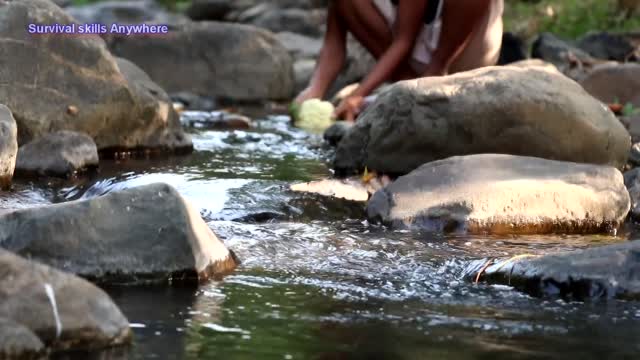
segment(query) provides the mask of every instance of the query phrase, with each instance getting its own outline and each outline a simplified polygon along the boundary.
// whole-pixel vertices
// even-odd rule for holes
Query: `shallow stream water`
[[[12,195],[0,198],[1,208],[12,208],[89,198],[126,188],[160,181],[173,185],[197,206],[213,230],[244,261],[235,273],[218,282],[213,282],[199,287],[115,287],[106,289],[130,320],[136,337],[132,347],[89,354],[67,354],[56,357],[62,359],[491,359],[638,359],[640,355],[640,305],[621,301],[578,303],[532,298],[505,286],[474,285],[461,276],[471,260],[520,254],[555,252],[622,241],[633,235],[580,237],[576,236],[483,237],[447,236],[415,232],[393,231],[365,222],[360,205],[293,194],[286,189],[289,183],[330,177],[330,152],[319,137],[289,127],[286,119],[276,117],[258,121],[251,131],[193,131],[195,152],[187,156],[102,162],[100,171],[73,181],[17,182]]]

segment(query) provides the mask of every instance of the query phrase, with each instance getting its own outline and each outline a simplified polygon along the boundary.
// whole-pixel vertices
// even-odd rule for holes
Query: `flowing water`
[[[92,354],[59,355],[61,359],[504,359],[637,359],[640,353],[640,305],[621,301],[578,303],[532,298],[505,286],[474,285],[461,275],[471,260],[520,254],[554,252],[626,240],[622,237],[485,237],[443,236],[417,232],[393,231],[365,222],[361,205],[293,194],[286,190],[289,183],[330,177],[329,161],[331,154],[319,137],[289,127],[285,119],[276,117],[257,122],[251,131],[194,131],[195,152],[189,156],[103,162],[100,171],[71,182],[19,183],[10,198],[0,199],[0,207],[12,208],[95,197],[112,191],[160,181],[173,185],[199,208],[212,229],[244,261],[233,275],[200,287],[116,287],[107,289],[129,319],[136,337],[133,347]]]

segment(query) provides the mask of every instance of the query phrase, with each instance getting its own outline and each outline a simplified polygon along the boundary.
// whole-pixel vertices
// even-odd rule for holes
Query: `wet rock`
[[[16,171],[25,174],[31,174],[48,175],[66,177],[80,170],[98,166],[99,160],[97,148],[95,143],[92,138],[85,134],[69,131],[60,131],[45,135],[44,137],[37,139],[19,148],[16,166]]]
[[[275,33],[285,31],[301,34],[314,37],[318,37],[322,35],[322,27],[326,20],[326,10],[306,10],[294,8],[286,9],[275,8],[260,13],[257,17],[250,22],[252,25],[269,30]]]
[[[506,155],[484,154],[450,158],[426,164],[409,174],[398,179],[372,196],[367,208],[368,218],[399,228],[420,228],[433,231],[508,234],[573,233],[600,233],[615,230],[625,219],[630,207],[629,195],[624,186],[622,174],[614,167],[553,161],[537,158]]]
[[[590,73],[584,78],[579,83],[593,96],[605,103],[631,104],[635,107],[640,107],[640,64],[629,63],[627,64],[605,64],[594,67]]]
[[[113,36],[108,39],[109,47],[113,53],[132,61],[143,69],[157,83],[171,93],[187,91],[206,96],[246,101],[287,99],[292,95],[294,83],[292,59],[288,52],[270,32],[250,26],[235,24],[211,22],[198,22],[172,27],[170,36]]]
[[[353,126],[353,122],[341,121],[337,121],[326,130],[325,131],[323,136],[326,141],[332,146],[336,146],[346,134]]]
[[[623,124],[630,134],[632,139],[632,143],[636,143],[640,142],[640,114],[631,114],[633,115],[622,116],[619,118],[622,124]]]
[[[189,5],[186,11],[186,15],[193,20],[200,21],[204,20],[221,21],[234,9],[233,2],[226,0],[192,0]]]
[[[635,169],[631,170],[624,173],[624,181],[629,193],[631,203],[631,207],[630,214],[632,218],[636,220],[640,219],[640,167]]]
[[[234,114],[223,111],[206,112],[200,111],[184,111],[181,115],[181,120],[185,126],[203,129],[215,129],[219,130],[234,129],[249,129],[252,125],[251,119],[245,116],[238,114]]]
[[[526,51],[526,47],[524,41],[516,35],[509,32],[504,32],[502,39],[502,43],[500,52],[500,56],[498,61],[498,65],[504,65],[509,64],[527,59],[528,55]]]
[[[605,61],[599,60],[594,58],[584,51],[577,47],[556,37],[552,34],[548,33],[543,33],[535,40],[532,46],[532,58],[537,58],[553,64],[565,75],[575,80],[579,80],[587,74],[590,68]]]
[[[540,67],[523,68],[511,66],[485,68],[445,77],[425,78],[400,82],[378,95],[377,100],[365,109],[354,126],[340,142],[336,152],[334,167],[342,175],[358,172],[363,168],[389,174],[406,174],[424,163],[452,156],[485,153],[498,153],[531,156],[555,160],[610,165],[621,168],[625,165],[631,144],[629,135],[625,128],[605,106],[585,92],[578,84],[555,71]]]
[[[229,272],[236,265],[234,256],[211,231],[195,209],[179,195],[176,190],[165,184],[154,184],[112,193],[92,199],[14,211],[0,216],[3,226],[0,230],[0,246],[24,256],[40,261],[51,266],[102,282],[120,282],[171,281],[198,279],[203,280]]]
[[[109,297],[103,291],[86,281],[44,265],[29,261],[0,249],[0,278],[3,285],[0,289],[0,318],[8,319],[25,327],[38,336],[46,346],[55,350],[77,350],[98,349],[111,346],[126,344],[131,341],[131,333],[128,321]],[[28,344],[25,336],[23,346],[27,345],[34,350],[39,349],[36,339],[31,338]]]
[[[168,12],[154,0],[140,0],[136,1],[105,1],[97,2],[76,6],[70,6],[64,9],[67,13],[81,23],[92,24],[102,24],[108,26],[112,24],[139,24],[143,23],[168,25],[188,22],[189,20],[182,15]]]
[[[606,32],[594,32],[586,35],[578,40],[577,47],[578,47],[590,55],[596,58],[621,62],[631,61],[635,60],[635,54],[636,48],[629,38],[622,34],[614,34]]]
[[[0,318],[0,358],[5,359],[43,359],[46,352],[44,345],[40,339],[32,332],[24,326],[10,320],[4,318]]]
[[[633,144],[630,151],[629,160],[632,164],[637,165],[635,166],[640,165],[640,143],[637,143]]]
[[[548,255],[538,258],[526,258],[510,261],[496,261],[483,272],[480,279],[488,283],[509,285],[534,296],[542,297],[561,298],[580,301],[591,299],[615,299],[640,300],[640,240],[618,244],[554,255]],[[476,277],[485,261],[474,263],[469,269],[469,277]]]
[[[219,107],[218,106],[214,99],[204,96],[200,96],[196,94],[186,91],[179,92],[170,94],[170,98],[175,102],[181,103],[185,108],[189,110],[206,111],[212,111]]]
[[[51,2],[44,0],[27,0],[0,3],[0,18],[11,20],[0,22],[0,57],[4,59],[0,76],[0,101],[10,108],[18,124],[18,143],[23,144],[58,130],[70,130],[86,133],[93,138],[99,149],[124,148],[192,149],[191,141],[181,129],[179,121],[166,94],[159,88],[146,81],[141,82],[143,72],[130,66],[125,69],[108,51],[102,39],[94,35],[74,36],[34,36],[25,31],[29,24],[71,23],[73,19]]]
[[[17,138],[17,127],[16,122],[10,110],[4,105],[0,104],[0,189],[6,189],[10,188],[12,179],[14,173],[18,149]]]

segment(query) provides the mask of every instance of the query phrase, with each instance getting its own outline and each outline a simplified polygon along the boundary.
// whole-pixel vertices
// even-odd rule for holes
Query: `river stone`
[[[335,146],[339,143],[346,134],[353,126],[353,122],[341,121],[337,121],[324,131],[323,137],[330,145]]]
[[[292,96],[294,83],[292,59],[288,52],[270,32],[247,25],[213,22],[198,22],[173,26],[170,30],[172,36],[121,36],[113,35],[109,37],[109,47],[114,54],[127,59],[138,65],[156,82],[170,93],[188,91],[201,95],[244,101],[252,101],[274,99],[287,99]]]
[[[99,164],[99,159],[96,145],[91,137],[85,134],[69,131],[60,131],[45,135],[44,137],[37,139],[19,148],[16,167],[16,171],[28,174],[34,174],[60,176],[65,177],[71,175],[77,171],[91,167],[95,167]]]
[[[16,122],[10,110],[4,105],[0,104],[0,189],[6,189],[10,188],[16,162],[16,158],[18,150],[17,137],[17,127]]]
[[[603,61],[590,56],[587,52],[568,42],[561,39],[550,33],[541,33],[532,45],[532,58],[541,59],[554,65],[564,74],[572,79],[579,80],[585,76],[593,65]]]
[[[624,185],[622,174],[614,167],[555,161],[529,157],[493,154],[483,154],[450,158],[426,164],[409,174],[398,179],[373,195],[367,207],[368,218],[378,220],[397,228],[420,228],[433,231],[508,234],[578,233],[597,233],[614,231],[625,219],[630,207],[629,195]]]
[[[611,165],[620,168],[625,165],[631,144],[629,135],[624,127],[604,105],[592,97],[577,84],[554,70],[538,66],[528,67],[505,66],[485,68],[444,77],[431,77],[399,82],[380,94],[375,102],[366,108],[355,125],[341,141],[336,152],[334,167],[339,174],[358,172],[365,167],[383,173],[406,174],[424,163],[453,156],[483,153],[498,153],[539,157],[555,160]]]
[[[5,359],[19,359],[23,360],[36,359],[40,359],[44,358],[45,352],[45,348],[43,343],[34,333],[24,326],[6,318],[0,318],[0,358]]]
[[[6,104],[12,111],[18,125],[18,141],[21,145],[55,131],[66,130],[84,132],[93,138],[99,149],[130,148],[192,149],[191,140],[183,131],[166,93],[156,86],[150,88],[147,83],[139,83],[138,76],[120,68],[115,58],[111,55],[100,37],[91,35],[75,36],[43,35],[33,36],[26,31],[28,24],[70,24],[74,20],[62,10],[48,0],[22,0],[0,2],[0,58],[4,59],[0,72],[0,103]]]
[[[593,69],[580,83],[591,95],[605,103],[619,103],[625,105],[629,103],[637,108],[640,107],[640,64],[629,63],[627,64],[605,64],[594,67]]]
[[[596,58],[616,61],[621,62],[634,61],[636,48],[630,39],[623,34],[614,34],[606,32],[592,32],[587,34],[578,40],[577,45],[580,48],[590,55]]]
[[[543,256],[539,258],[525,258],[506,262],[502,261],[495,262],[483,272],[480,279],[492,284],[502,284],[509,285],[535,296],[556,298],[561,297],[569,300],[612,299],[640,300],[640,240],[559,254]],[[472,263],[467,270],[469,278],[475,278],[486,261]]]
[[[276,8],[263,12],[250,22],[252,25],[269,30],[275,33],[285,31],[296,33],[313,37],[318,37],[322,36],[322,27],[326,21],[326,10],[316,9],[318,10],[306,10],[295,8],[284,9]]]
[[[157,2],[153,0],[138,0],[136,1],[103,1],[75,6],[70,6],[64,9],[67,13],[81,23],[92,24],[102,24],[108,26],[112,24],[124,25],[125,24],[161,24],[165,25],[188,22],[189,20],[183,15],[168,12]]]
[[[87,281],[44,265],[29,261],[0,249],[0,280],[3,284],[0,288],[0,318],[5,318],[24,326],[37,335],[44,344],[54,350],[96,349],[129,343],[132,336],[128,321],[107,294]]]
[[[153,184],[112,193],[96,198],[14,211],[0,216],[0,246],[19,254],[99,282],[131,282],[206,279],[227,273],[236,266],[236,258],[213,233],[194,208],[173,188],[165,184]]]
[[[629,193],[631,204],[631,209],[630,214],[633,219],[636,220],[640,219],[640,168],[635,168],[635,169],[628,171],[624,173],[624,181]]]

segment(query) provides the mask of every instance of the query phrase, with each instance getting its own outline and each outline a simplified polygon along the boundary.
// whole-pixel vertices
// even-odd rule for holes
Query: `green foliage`
[[[566,38],[576,38],[590,31],[627,31],[640,30],[640,16],[628,16],[617,9],[616,0],[542,0],[538,1],[506,0],[505,11],[505,26],[507,30],[529,37],[541,32],[550,32]]]

